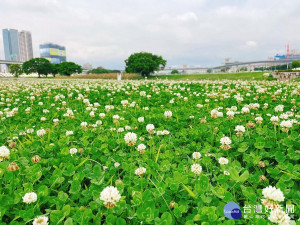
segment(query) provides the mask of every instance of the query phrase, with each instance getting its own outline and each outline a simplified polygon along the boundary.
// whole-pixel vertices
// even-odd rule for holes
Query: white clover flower
[[[30,128],[26,130],[26,134],[27,132],[29,134],[34,132],[34,129]]]
[[[161,131],[157,131],[157,135],[163,135],[163,132]]]
[[[275,107],[274,110],[276,112],[282,112],[284,108],[284,105],[279,105]]]
[[[100,113],[99,116],[100,117],[103,119],[105,117],[105,113]]]
[[[141,168],[137,168],[135,171],[135,174],[141,177],[145,172],[146,174],[146,168],[142,167],[139,167]]]
[[[119,133],[124,132],[124,128],[121,127],[117,129],[118,134]]]
[[[145,91],[141,91],[140,94],[140,96],[146,96],[146,92]]]
[[[132,132],[127,132],[129,133],[126,133],[124,137],[125,143],[129,145],[130,146],[134,145],[135,144],[137,140],[137,136],[136,134]]]
[[[165,110],[164,115],[166,118],[171,118],[172,116],[172,112],[170,111],[166,111]]]
[[[37,201],[37,194],[33,192],[29,192],[31,193],[26,193],[22,198],[24,203],[29,204]]]
[[[22,131],[19,132],[20,137],[22,135],[26,135],[26,132]]]
[[[71,155],[72,157],[74,153],[75,154],[79,151],[75,148],[71,148],[69,151],[69,152]]]
[[[288,117],[289,117],[287,113],[284,113],[280,115],[279,118],[282,119],[288,119]]]
[[[217,117],[223,117],[223,112],[217,112]]]
[[[146,130],[150,133],[152,133],[150,134],[154,133],[155,126],[153,124],[149,124],[146,126]]]
[[[138,122],[142,123],[143,121],[144,123],[144,117],[139,117],[138,120]]]
[[[201,164],[193,164],[191,167],[191,171],[197,175],[201,175],[200,174],[202,171],[202,166],[199,165]]]
[[[102,121],[101,120],[97,120],[96,123],[98,125],[102,125]]]
[[[217,116],[218,110],[217,109],[213,109],[212,111],[211,109],[211,116],[212,118],[216,118]]]
[[[167,130],[163,130],[162,133],[162,135],[167,135],[171,133]]]
[[[113,119],[115,120],[119,120],[120,118],[120,116],[118,115],[113,115]]]
[[[241,111],[243,114],[246,114],[250,112],[250,109],[247,107],[243,107]]]
[[[125,106],[129,104],[128,100],[122,100],[121,103],[124,107]]]
[[[116,204],[116,203],[120,201],[121,197],[121,196],[117,188],[112,186],[107,186],[100,194],[100,200],[104,201],[104,206],[108,208],[113,208]]]
[[[256,116],[255,121],[259,122],[263,121],[263,118],[261,117],[257,117]]]
[[[229,160],[228,159],[224,157],[220,157],[218,160],[218,161],[221,165],[225,165],[228,164]]]
[[[125,128],[125,130],[131,130],[132,128],[130,126],[126,125]]]
[[[81,127],[87,127],[87,122],[81,122]]]
[[[240,132],[245,132],[245,127],[242,125],[238,125],[235,127],[235,131]]]
[[[46,216],[40,216],[36,218],[35,218],[33,222],[33,225],[48,225],[49,224],[48,221],[48,217]]]
[[[41,117],[40,121],[41,120],[42,121],[46,121],[46,117]]]
[[[10,150],[5,146],[1,146],[0,149],[0,158],[8,158],[10,155]]]
[[[96,112],[92,111],[88,114],[92,117],[95,117],[95,113]]]
[[[222,172],[225,173],[223,174],[229,176],[231,174],[227,171]]]
[[[220,143],[223,145],[230,145],[232,142],[229,137],[225,136],[220,139]]]
[[[282,191],[281,190],[276,188],[276,187],[269,186],[269,187],[264,188],[262,191],[262,193],[267,200],[270,200],[280,202],[284,201],[284,197],[285,198]]]
[[[230,111],[227,111],[226,115],[229,117],[233,117],[235,115],[234,111],[228,110]]]
[[[103,166],[103,170],[105,171],[109,168],[107,166]]]
[[[74,134],[74,132],[72,131],[66,131],[66,136],[69,136]]]
[[[115,168],[117,168],[121,165],[120,164],[119,162],[115,162],[114,165]]]
[[[54,123],[58,123],[59,121],[60,120],[56,118],[54,119],[53,120]]]
[[[280,209],[273,209],[273,211],[272,209],[268,218],[271,222],[276,223],[280,225],[289,225],[290,223],[290,217],[285,212]]]
[[[43,129],[39,129],[41,130],[37,130],[37,134],[38,136],[42,136],[46,134],[46,131]]]
[[[200,159],[201,157],[201,153],[199,152],[194,152],[192,155],[193,159]]]
[[[143,144],[139,144],[137,147],[138,152],[142,154],[145,152],[146,146]]]
[[[280,125],[281,127],[286,128],[291,128],[293,124],[290,120],[285,120],[281,122]]]
[[[270,119],[271,122],[278,122],[279,121],[279,117],[277,116],[272,116]]]
[[[235,112],[236,110],[237,112],[237,107],[236,106],[232,106],[230,109]]]

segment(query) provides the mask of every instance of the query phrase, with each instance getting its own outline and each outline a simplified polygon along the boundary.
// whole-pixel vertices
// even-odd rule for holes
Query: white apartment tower
[[[19,47],[20,61],[23,62],[27,61],[33,58],[33,54],[32,41],[31,32],[27,31],[22,31],[18,33],[19,39]]]

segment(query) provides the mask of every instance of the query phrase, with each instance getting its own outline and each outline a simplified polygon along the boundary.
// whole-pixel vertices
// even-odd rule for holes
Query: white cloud
[[[253,41],[247,41],[245,45],[247,47],[256,47],[257,46],[257,42]]]
[[[96,66],[100,66],[124,69],[124,60],[132,53],[142,51],[148,51],[161,55],[168,60],[168,65],[194,64],[199,65],[217,65],[223,62],[226,57],[241,61],[260,59],[265,59],[273,54],[284,50],[284,46],[287,42],[291,43],[290,49],[300,48],[300,31],[294,28],[300,23],[300,15],[298,11],[300,4],[299,0],[284,1],[280,0],[249,0],[239,1],[233,0],[223,1],[201,0],[150,0],[116,0],[112,1],[106,0],[86,0],[0,0],[0,7],[1,18],[6,18],[0,20],[0,28],[14,28],[20,30],[28,30],[32,33],[34,53],[36,57],[39,56],[39,44],[46,42],[51,42],[67,46],[67,59],[81,64],[89,62]],[[0,43],[0,58],[4,57],[2,41]]]
[[[187,12],[187,13],[179,15],[175,18],[177,18],[177,20],[185,22],[192,21],[198,21],[198,19],[197,15],[193,12]]]

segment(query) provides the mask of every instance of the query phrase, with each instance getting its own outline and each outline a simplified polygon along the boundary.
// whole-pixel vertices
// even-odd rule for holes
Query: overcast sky
[[[39,57],[39,44],[49,42],[66,46],[67,60],[82,64],[89,62],[95,67],[100,66],[113,69],[124,69],[124,60],[129,57],[131,53],[145,51],[160,55],[168,61],[168,66],[187,64],[204,66],[219,65],[224,62],[224,58],[231,58],[231,61],[241,61],[261,59],[266,59],[273,56],[277,53],[285,54],[285,45],[290,42],[290,48],[300,49],[300,0],[0,0],[0,27],[31,31],[33,41],[34,57]],[[2,31],[0,37],[0,59],[4,58]]]

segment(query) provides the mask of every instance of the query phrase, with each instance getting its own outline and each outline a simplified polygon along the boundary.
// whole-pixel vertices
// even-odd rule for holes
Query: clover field
[[[137,80],[133,81],[24,79],[0,79],[0,224],[67,224],[118,224],[204,224],[280,224],[299,223],[300,208],[299,173],[300,145],[299,130],[300,120],[300,82],[258,81],[203,80],[199,81]],[[242,217],[235,220],[226,218],[223,211],[225,204],[235,201],[240,207]],[[281,214],[271,214],[265,206],[283,206]],[[293,205],[295,211],[286,213],[286,205]],[[262,206],[262,212],[254,211],[258,206]],[[274,187],[273,192],[264,188]]]

